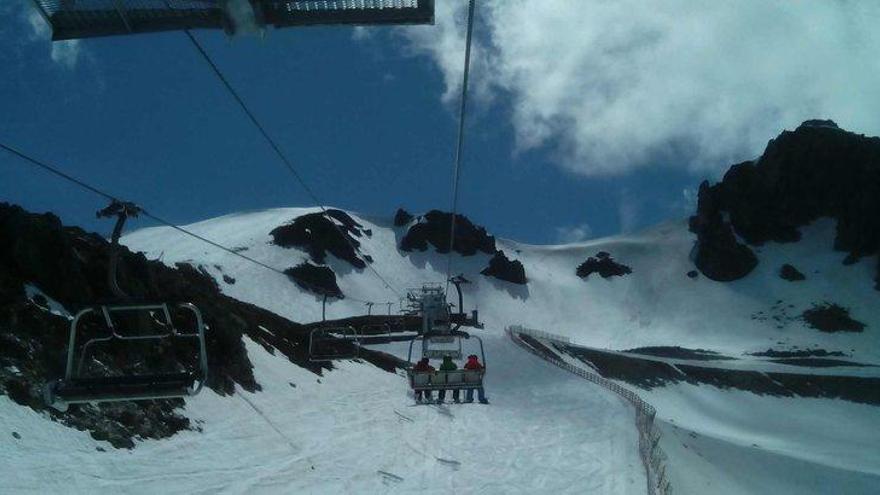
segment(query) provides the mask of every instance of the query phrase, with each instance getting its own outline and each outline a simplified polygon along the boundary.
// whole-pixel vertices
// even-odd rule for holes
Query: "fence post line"
[[[522,340],[521,335],[526,335],[533,338],[547,340],[555,344],[570,345],[570,340],[566,337],[517,325],[505,327],[505,331],[515,344],[538,357],[600,386],[620,396],[632,405],[636,412],[635,423],[638,432],[639,454],[646,473],[648,495],[671,495],[672,488],[666,474],[665,454],[659,444],[661,433],[655,424],[656,409],[632,391],[595,373],[590,372],[555,357],[550,357]]]

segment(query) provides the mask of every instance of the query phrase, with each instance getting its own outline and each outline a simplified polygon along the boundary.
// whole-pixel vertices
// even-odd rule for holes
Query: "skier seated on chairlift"
[[[456,364],[449,355],[445,355],[439,369],[441,371],[455,371],[458,369]],[[440,390],[438,393],[438,403],[443,403],[445,399],[446,390]],[[454,388],[453,393],[453,400],[456,404],[460,402],[459,397],[459,390]]]
[[[472,354],[468,356],[468,360],[463,367],[466,371],[480,371],[484,370],[484,366],[479,361],[478,356]],[[479,402],[486,405],[489,401],[486,399],[483,387],[479,387],[477,390],[478,398]],[[473,403],[473,389],[468,389],[466,393],[465,403]]]
[[[413,371],[418,372],[434,372],[435,368],[429,364],[429,358],[423,358],[413,367]],[[418,402],[422,402],[423,391],[419,390],[415,392],[415,397]],[[428,390],[424,391],[424,395],[427,400],[432,400],[432,391]]]

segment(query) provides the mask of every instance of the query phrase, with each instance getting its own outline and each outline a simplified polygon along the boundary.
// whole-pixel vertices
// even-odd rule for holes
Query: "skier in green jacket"
[[[443,360],[439,368],[439,371],[456,371],[458,368],[451,356],[447,355],[443,357]],[[443,403],[445,399],[446,390],[440,390],[438,394],[438,403]],[[456,404],[460,402],[459,397],[459,390],[453,390],[453,400]]]

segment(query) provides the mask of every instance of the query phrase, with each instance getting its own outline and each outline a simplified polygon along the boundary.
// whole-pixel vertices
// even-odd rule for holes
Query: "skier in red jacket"
[[[425,373],[434,372],[435,368],[429,364],[429,358],[422,358],[413,368],[413,372]],[[422,401],[423,391],[420,390],[415,392],[415,397],[418,403]],[[428,390],[429,391],[424,391],[424,395],[427,400],[433,400],[432,391]]]
[[[482,371],[486,368],[479,362],[477,355],[470,355],[463,368],[468,371]],[[479,402],[487,405],[488,401],[485,396],[483,387],[479,387],[477,390]],[[469,403],[473,402],[473,389],[468,389],[466,393],[465,403]]]

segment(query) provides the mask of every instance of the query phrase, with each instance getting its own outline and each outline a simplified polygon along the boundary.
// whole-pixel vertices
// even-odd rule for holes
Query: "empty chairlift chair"
[[[172,311],[166,303],[110,306],[106,305],[87,308],[80,311],[71,322],[65,373],[64,378],[49,383],[45,389],[46,402],[51,406],[62,411],[66,410],[69,404],[101,402],[130,401],[181,398],[198,394],[208,377],[208,367],[204,325],[201,313],[196,306],[186,303],[175,305],[179,309],[191,312],[196,326],[192,331],[184,332],[179,330],[171,315]],[[171,373],[131,374],[120,376],[89,376],[84,374],[85,362],[95,348],[117,341],[140,342],[174,341],[180,339],[194,340],[198,348],[198,362],[195,369]],[[155,319],[166,331],[159,333],[131,334],[121,329],[114,317],[120,313],[145,314]],[[94,337],[86,341],[77,353],[78,337],[84,320],[91,315],[99,315],[110,333],[106,336]]]
[[[310,332],[309,347],[309,359],[313,362],[323,362],[336,360],[357,359],[360,355],[360,336],[355,328],[351,326],[342,326],[338,327],[331,327],[315,328]]]
[[[139,208],[135,205],[114,200],[108,207],[98,212],[98,217],[116,217],[116,223],[111,237],[110,258],[108,265],[108,285],[120,303],[95,305],[78,311],[70,325],[65,372],[64,377],[46,384],[44,394],[47,404],[59,410],[66,410],[69,404],[179,398],[196,395],[203,388],[208,376],[208,365],[204,323],[200,310],[192,303],[136,303],[119,288],[117,277],[121,249],[118,243],[126,218],[138,216]],[[174,372],[138,373],[128,371],[135,365],[129,361],[124,375],[108,376],[105,369],[99,374],[86,372],[87,358],[95,356],[95,349],[117,343],[169,344],[173,347],[181,341],[194,342],[197,348],[197,361],[188,368],[173,360]],[[83,327],[89,316],[106,327],[103,335],[89,338],[80,346]],[[192,328],[188,331],[180,331],[172,313],[192,314]]]

